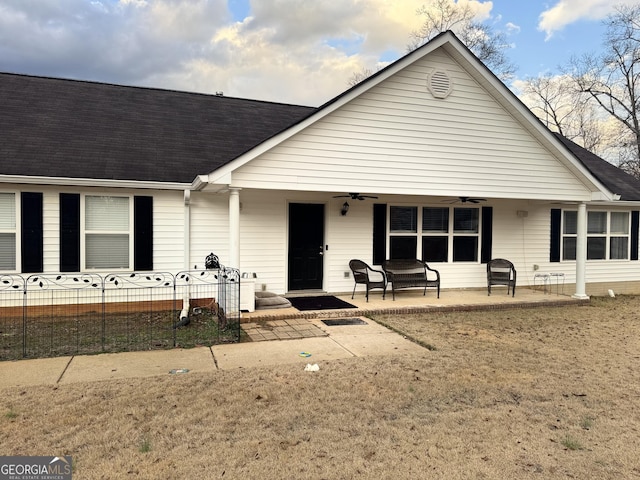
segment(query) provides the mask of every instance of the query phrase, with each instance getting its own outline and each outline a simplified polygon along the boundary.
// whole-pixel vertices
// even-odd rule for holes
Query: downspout
[[[184,247],[184,271],[190,271],[190,198],[191,190],[184,190],[184,239],[183,243]],[[183,307],[179,317],[181,323],[185,322],[184,324],[188,323],[188,319],[190,307],[190,284],[189,282],[183,296]]]
[[[576,280],[575,291],[573,298],[586,300],[590,298],[586,294],[586,277],[587,237],[587,218],[586,203],[583,202],[578,205],[577,224],[576,255]]]

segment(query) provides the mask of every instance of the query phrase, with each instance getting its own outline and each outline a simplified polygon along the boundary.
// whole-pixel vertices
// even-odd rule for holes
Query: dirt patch
[[[322,363],[318,372],[304,372],[300,365],[168,376],[154,378],[27,388],[4,389],[0,398],[0,450],[4,455],[71,454],[76,464],[74,477],[89,479],[133,475],[143,478],[441,478],[452,479],[487,478],[549,479],[582,478],[615,479],[640,477],[640,463],[636,446],[640,425],[640,320],[640,297],[594,298],[589,306],[387,316],[376,319],[433,348],[420,354],[349,359]]]

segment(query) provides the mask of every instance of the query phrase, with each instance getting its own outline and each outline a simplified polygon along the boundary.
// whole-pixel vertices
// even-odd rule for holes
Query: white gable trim
[[[546,148],[553,152],[571,173],[592,192],[592,200],[611,201],[616,199],[614,194],[610,191],[578,161],[570,150],[561,143],[517,97],[470,52],[454,34],[449,31],[440,35],[428,43],[405,56],[369,79],[364,81],[322,106],[314,113],[297,124],[267,140],[208,175],[209,184],[232,185],[234,171],[320,120],[413,63],[441,47],[450,55],[500,104],[509,112]]]

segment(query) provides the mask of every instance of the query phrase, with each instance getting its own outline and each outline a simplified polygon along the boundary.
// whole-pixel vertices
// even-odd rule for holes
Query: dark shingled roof
[[[209,173],[313,112],[315,108],[218,96],[86,82],[0,73],[0,174],[15,175],[191,183],[197,175]]]
[[[640,181],[636,178],[568,139],[556,133],[555,135],[594,176],[601,181],[602,184],[613,193],[621,196],[620,200],[627,201],[640,201]]]

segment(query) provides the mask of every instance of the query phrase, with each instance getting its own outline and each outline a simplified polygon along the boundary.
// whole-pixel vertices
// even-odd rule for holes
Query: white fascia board
[[[77,178],[34,176],[0,175],[0,183],[31,184],[57,186],[94,187],[107,188],[147,189],[160,190],[181,190],[190,189],[192,184],[188,183],[168,182],[156,182],[144,181]]]
[[[604,192],[593,192],[592,195],[592,201],[595,202],[618,202],[620,198],[620,194],[612,194],[609,196],[605,195]]]
[[[197,191],[204,189],[208,184],[209,183],[209,179],[207,175],[198,175],[192,182],[190,188],[190,190]]]
[[[640,201],[595,201],[587,203],[587,207],[596,207],[619,208],[624,208],[629,209],[631,208],[636,209],[640,208]]]

